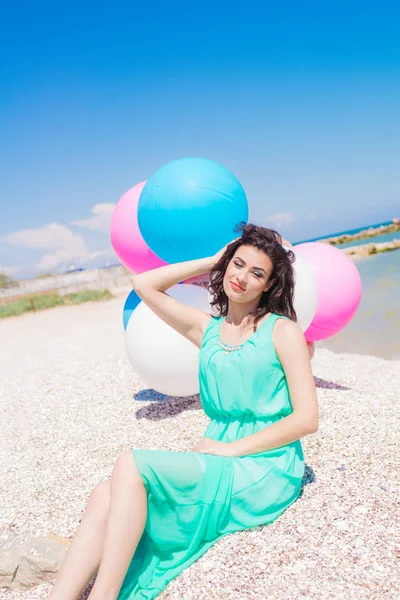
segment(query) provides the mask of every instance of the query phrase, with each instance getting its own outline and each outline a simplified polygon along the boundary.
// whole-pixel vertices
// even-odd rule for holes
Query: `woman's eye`
[[[261,273],[255,272],[254,274],[259,278],[260,277],[262,277]]]
[[[234,263],[235,265],[236,266],[240,268],[242,266],[241,263],[239,263],[235,261]]]

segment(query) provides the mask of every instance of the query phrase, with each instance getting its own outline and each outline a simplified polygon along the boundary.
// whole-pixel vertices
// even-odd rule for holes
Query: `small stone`
[[[57,535],[52,534],[48,534],[47,537],[49,539],[57,542],[67,547],[70,545],[71,541],[72,538],[67,538],[61,537]]]
[[[335,524],[338,530],[341,531],[349,531],[350,528],[348,522],[343,520],[344,521],[337,521]]]
[[[300,574],[303,570],[303,566],[299,563],[297,563],[291,568],[290,572],[293,574]]]
[[[24,553],[21,559],[15,576],[14,583],[26,589],[45,581],[51,581],[56,575],[60,568],[62,562],[66,553],[66,549],[64,545],[52,540],[45,538],[34,538],[25,544],[24,549]]]
[[[208,572],[212,570],[214,567],[214,565],[212,561],[208,560],[201,562],[201,567],[204,572]]]
[[[365,514],[367,514],[369,510],[367,507],[363,506],[359,506],[358,508],[357,506],[357,512],[358,512],[364,515]]]
[[[305,531],[305,527],[303,525],[299,525],[297,528],[297,532],[300,533],[304,533]]]
[[[0,554],[0,588],[8,588],[12,585],[21,557],[19,552],[7,551]]]

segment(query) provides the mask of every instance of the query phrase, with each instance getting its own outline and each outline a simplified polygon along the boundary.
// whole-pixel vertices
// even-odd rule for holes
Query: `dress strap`
[[[284,315],[281,315],[274,313],[273,314],[275,318],[275,320],[282,319],[291,320],[290,318]]]

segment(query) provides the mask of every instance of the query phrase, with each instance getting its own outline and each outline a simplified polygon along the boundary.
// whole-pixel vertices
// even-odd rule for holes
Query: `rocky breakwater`
[[[349,255],[354,257],[358,257],[362,258],[379,253],[393,250],[400,249],[400,239],[395,239],[389,242],[375,243],[368,243],[357,246],[349,247],[342,250]]]
[[[383,225],[378,227],[371,227],[367,229],[361,231],[355,234],[344,234],[337,236],[326,238],[319,240],[320,242],[327,243],[333,245],[338,245],[358,240],[361,240],[375,237],[381,235],[392,233],[399,231],[400,233],[400,217],[393,219],[391,224],[387,225]],[[387,248],[390,249],[395,249],[393,248]]]

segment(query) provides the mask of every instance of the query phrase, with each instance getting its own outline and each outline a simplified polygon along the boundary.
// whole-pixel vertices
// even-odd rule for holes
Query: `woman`
[[[249,224],[242,226],[242,236],[211,257],[174,264],[133,276],[134,288],[143,301],[164,321],[200,348],[199,359],[200,399],[210,422],[204,437],[190,453],[132,449],[117,458],[110,482],[101,482],[92,492],[85,514],[67,555],[51,595],[51,600],[76,600],[97,568],[99,570],[89,600],[149,600],[156,597],[166,585],[224,535],[258,525],[271,523],[299,497],[304,469],[304,459],[300,438],[318,430],[318,406],[307,346],[293,307],[293,253],[281,247],[282,238],[275,231]],[[210,289],[218,318],[181,303],[163,292],[181,281],[210,271]]]
[[[198,285],[201,287],[208,289],[208,280],[205,278],[203,273],[202,275],[195,277],[190,278],[184,281],[184,283]],[[315,352],[315,347],[314,342],[307,341],[307,345],[310,358],[311,361],[314,356]],[[292,243],[281,237],[281,242],[283,246],[289,247],[293,247]]]

